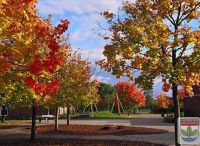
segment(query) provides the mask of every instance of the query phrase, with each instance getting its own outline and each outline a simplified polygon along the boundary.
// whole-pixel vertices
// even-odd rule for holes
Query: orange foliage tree
[[[12,84],[13,85],[19,83],[23,86],[28,87],[30,95],[29,98],[33,104],[32,109],[32,122],[31,139],[34,140],[35,138],[35,131],[36,105],[42,101],[44,96],[48,94],[53,95],[56,93],[60,86],[59,82],[55,80],[51,80],[51,76],[54,71],[63,63],[64,59],[64,54],[68,47],[63,41],[62,35],[68,28],[69,20],[63,20],[57,27],[53,27],[50,21],[50,18],[46,19],[42,19],[37,15],[36,6],[37,0],[2,0],[0,3],[0,46],[0,80],[1,92],[6,93],[8,85]]]
[[[163,93],[162,93],[157,96],[157,100],[159,108],[166,109],[172,104],[171,100]]]
[[[144,106],[146,102],[146,98],[140,90],[139,92],[139,90],[133,83],[127,82],[118,82],[116,85],[116,91],[118,95],[122,102],[123,104],[124,102],[127,106],[129,111],[130,106]]]

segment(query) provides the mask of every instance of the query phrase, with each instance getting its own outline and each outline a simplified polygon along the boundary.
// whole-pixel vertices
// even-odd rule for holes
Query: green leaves
[[[198,132],[198,130],[196,129],[194,130],[193,131],[191,126],[188,126],[186,130],[182,129],[181,128],[181,132],[184,136],[188,136],[188,137],[196,135]]]

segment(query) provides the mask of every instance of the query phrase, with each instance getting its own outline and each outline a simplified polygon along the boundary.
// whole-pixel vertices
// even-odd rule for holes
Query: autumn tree
[[[0,27],[1,25],[0,34],[0,79],[1,93],[7,93],[7,87],[15,88],[15,84],[19,83],[23,86],[27,87],[31,96],[27,96],[32,102],[32,122],[31,139],[34,140],[35,138],[36,111],[36,107],[44,97],[48,94],[55,94],[59,88],[59,82],[55,80],[51,80],[51,76],[54,71],[63,63],[63,49],[68,47],[63,42],[62,34],[67,30],[69,22],[68,20],[63,20],[57,27],[53,27],[50,18],[46,19],[42,19],[37,15],[36,6],[37,0],[2,0],[0,3]]]
[[[186,93],[192,96],[192,85],[200,83],[200,76],[199,72],[200,64],[200,32],[199,28],[200,4],[199,0],[137,0],[133,2],[124,1],[122,9],[121,7],[117,15],[106,11],[102,14],[106,19],[109,25],[109,29],[111,36],[105,36],[104,39],[110,39],[110,43],[106,45],[103,53],[106,57],[106,59],[99,61],[98,64],[107,71],[112,72],[117,76],[125,75],[133,79],[133,72],[140,70],[139,76],[135,78],[135,82],[145,89],[153,87],[154,79],[157,77],[163,77],[163,90],[166,91],[172,90],[173,101],[175,109],[175,133],[176,145],[178,145],[177,140],[177,120],[180,115],[179,103],[177,96],[177,90],[178,86],[182,86]]]
[[[85,95],[82,101],[82,105],[86,105],[84,106],[87,107],[89,106],[92,114],[93,114],[93,105],[95,106],[97,113],[98,111],[97,104],[98,104],[100,100],[99,89],[98,91],[99,87],[99,82],[96,80],[91,80],[89,83],[89,84],[86,96]]]
[[[158,95],[157,98],[158,105],[160,108],[167,109],[171,103],[171,100],[163,93],[162,93]]]
[[[144,106],[146,102],[146,98],[143,94],[133,83],[125,82],[118,82],[116,85],[116,91],[123,104],[125,104],[128,108],[128,115],[129,113],[130,107],[137,107]]]
[[[95,98],[98,91],[95,83],[90,81],[91,79],[91,65],[88,61],[81,58],[81,54],[80,54],[76,52],[74,53],[70,53],[70,54],[66,60],[65,64],[54,74],[54,78],[60,82],[60,87],[57,93],[55,94],[54,98],[48,98],[51,100],[53,99],[54,101],[49,103],[52,104],[56,104],[56,107],[67,107],[67,125],[69,125],[69,115],[70,107],[76,107],[82,105],[87,105],[91,103],[92,101],[96,102]],[[55,126],[57,130],[57,128],[59,126]]]
[[[157,98],[157,102],[158,106],[162,111],[162,117],[164,117],[164,113],[166,110],[167,109],[171,106],[169,105],[172,105],[172,102],[169,97],[168,97],[163,93],[162,93],[158,95]]]

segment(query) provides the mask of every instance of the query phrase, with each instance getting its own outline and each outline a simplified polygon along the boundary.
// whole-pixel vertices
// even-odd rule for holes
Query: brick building
[[[32,110],[31,107],[10,107],[6,108],[6,117],[10,119],[30,119],[32,114]],[[55,109],[51,108],[53,109],[49,109],[42,107],[37,107],[36,112],[37,116],[46,115],[55,115]],[[67,112],[67,108],[64,108],[60,107],[58,111],[59,116],[60,115],[68,113]],[[1,112],[2,108],[0,106],[0,118],[1,116]]]

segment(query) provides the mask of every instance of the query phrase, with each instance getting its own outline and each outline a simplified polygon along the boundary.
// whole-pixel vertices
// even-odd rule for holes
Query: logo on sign
[[[178,120],[178,143],[181,144],[185,144],[189,145],[200,144],[200,128],[199,130],[200,122],[200,118],[196,117],[179,117]]]
[[[185,120],[181,119],[180,122],[181,130],[180,128],[181,132],[181,136],[180,134],[182,140],[186,142],[192,142],[196,141],[199,135],[199,120]]]

